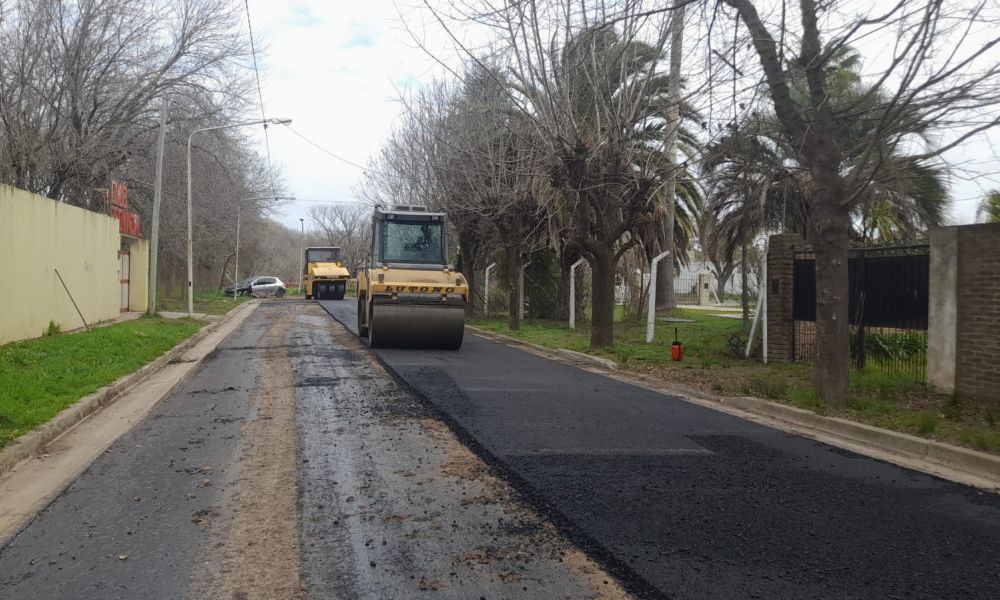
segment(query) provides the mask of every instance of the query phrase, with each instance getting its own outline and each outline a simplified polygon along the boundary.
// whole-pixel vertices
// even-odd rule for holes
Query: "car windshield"
[[[444,247],[442,235],[443,222],[386,220],[384,226],[382,240],[382,262],[444,264]]]
[[[335,262],[340,260],[340,248],[310,248],[306,250],[306,262]]]

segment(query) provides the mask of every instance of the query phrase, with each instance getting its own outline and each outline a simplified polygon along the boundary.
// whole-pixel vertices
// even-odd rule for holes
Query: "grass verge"
[[[253,299],[248,296],[242,296],[235,298],[223,294],[219,291],[202,292],[194,297],[194,313],[217,315],[225,314],[240,304]],[[157,302],[157,310],[171,312],[187,312],[187,298],[159,298]]]
[[[144,317],[139,319],[69,335],[54,335],[0,346],[0,447],[49,420],[60,411],[85,396],[150,362],[199,330],[205,323],[188,319],[165,319],[157,317]]]
[[[812,365],[785,363],[762,364],[759,360],[743,359],[746,338],[741,320],[711,315],[702,310],[681,310],[673,311],[671,316],[690,321],[674,323],[658,321],[653,343],[645,344],[645,323],[615,322],[615,347],[598,350],[589,350],[590,328],[581,323],[576,330],[570,330],[566,324],[543,321],[524,321],[519,331],[510,332],[504,319],[470,320],[470,325],[543,346],[575,350],[615,360],[621,368],[720,395],[747,395],[789,404],[825,415],[842,417],[876,426],[1000,454],[1000,412],[983,406],[955,402],[953,398],[932,392],[924,385],[904,376],[868,371],[851,371],[852,402],[847,407],[832,407],[819,404],[812,383]],[[669,356],[675,328],[684,348],[684,361],[674,363]]]

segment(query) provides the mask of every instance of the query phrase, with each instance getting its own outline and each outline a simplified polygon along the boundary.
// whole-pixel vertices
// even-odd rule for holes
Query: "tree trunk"
[[[481,301],[481,295],[479,291],[476,287],[476,271],[470,264],[462,274],[465,278],[469,288],[469,297],[465,307],[465,313],[467,318],[471,318],[475,316],[477,312],[477,307]]]
[[[615,262],[609,255],[594,255],[591,264],[593,273],[592,286],[592,320],[590,348],[599,348],[613,345],[614,341],[615,281]]]
[[[742,321],[744,330],[747,330],[749,326],[749,301],[748,278],[747,244],[745,241],[741,247],[741,293]]]
[[[678,133],[680,122],[680,89],[684,11],[687,1],[677,1],[675,5],[671,21],[670,67],[668,85],[670,101],[665,117],[667,121],[665,147],[666,145],[667,180],[665,188],[665,214],[662,233],[662,249],[671,253],[657,265],[656,308],[672,308],[676,306],[673,290],[674,268],[676,253],[674,237],[678,167],[676,156]]]
[[[673,286],[674,277],[673,244],[671,240],[667,249],[671,249],[671,255],[660,261],[657,266],[656,299],[656,309],[674,308],[677,305],[674,296],[674,284]],[[669,219],[672,227],[673,220],[672,215]]]
[[[467,317],[471,318],[478,312],[477,307],[481,302],[482,296],[475,287],[477,260],[479,253],[479,249],[476,238],[476,231],[468,228],[463,228],[458,235],[460,247],[456,263],[456,269],[465,276],[470,290],[469,302],[466,304],[465,311]]]
[[[235,254],[227,255],[222,266],[220,277],[219,289],[221,290],[225,288],[226,272],[231,259],[234,258]],[[235,287],[237,280],[234,275],[233,283]]]
[[[564,251],[560,263],[560,270],[559,279],[557,283],[557,295],[555,301],[555,307],[554,318],[561,321],[568,321],[569,313],[569,300],[570,268],[572,263]]]
[[[848,275],[849,213],[840,203],[840,177],[834,174],[830,179],[837,183],[817,181],[818,192],[813,209],[810,241],[814,249],[816,260],[816,340],[817,350],[814,374],[814,383],[819,401],[833,405],[845,405],[849,399],[849,279]]]

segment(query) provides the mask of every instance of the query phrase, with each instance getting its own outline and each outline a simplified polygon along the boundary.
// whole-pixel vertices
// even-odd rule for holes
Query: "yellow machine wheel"
[[[464,306],[447,306],[392,304],[372,305],[367,330],[370,348],[420,348],[458,350],[461,346],[464,336],[464,323],[465,313]]]

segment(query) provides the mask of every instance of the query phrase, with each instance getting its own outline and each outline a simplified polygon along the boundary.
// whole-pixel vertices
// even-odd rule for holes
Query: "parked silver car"
[[[286,286],[279,278],[267,276],[262,276],[254,279],[250,284],[250,295],[258,297],[272,296],[280,298],[284,296],[286,292]]]

